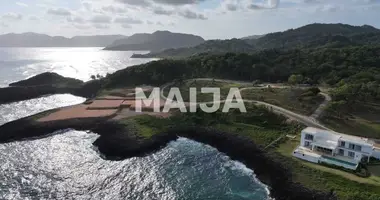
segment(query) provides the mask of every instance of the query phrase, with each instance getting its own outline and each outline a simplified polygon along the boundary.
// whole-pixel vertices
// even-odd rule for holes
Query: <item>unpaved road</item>
[[[327,130],[331,130],[321,124],[316,120],[318,116],[323,113],[324,108],[326,107],[329,101],[331,101],[331,97],[327,94],[321,93],[325,97],[325,101],[321,104],[311,116],[305,116],[283,108],[275,105],[260,101],[252,100],[247,100],[243,99],[244,102],[249,103],[253,103],[259,105],[266,106],[274,112],[285,116],[293,120],[295,120],[307,126],[309,126]],[[200,78],[198,79],[189,79],[192,80],[202,80],[211,81],[213,80],[221,82],[227,82],[243,84],[251,84],[251,83],[240,81],[227,80],[221,79]],[[167,98],[164,94],[164,90],[170,86],[174,83],[169,83],[161,86],[161,95],[160,93],[161,98],[167,101],[171,101],[176,102]],[[184,102],[186,106],[193,104],[199,105],[200,104],[204,104],[217,103],[212,101],[213,102],[200,102],[194,103],[188,102]],[[245,88],[241,88],[240,91],[245,91],[243,90],[262,88],[260,87],[249,87]],[[219,101],[220,103],[224,103],[224,99],[223,101]],[[287,86],[281,86],[285,88]],[[282,87],[280,86],[274,86],[277,87]]]

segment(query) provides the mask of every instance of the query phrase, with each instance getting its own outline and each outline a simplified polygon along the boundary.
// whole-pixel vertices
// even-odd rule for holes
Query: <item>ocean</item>
[[[90,133],[68,129],[60,131],[49,137],[34,140],[0,144],[0,199],[105,199],[116,200],[120,199],[145,200],[262,200],[268,199],[268,188],[256,178],[254,172],[240,163],[233,160],[213,147],[184,138],[172,142],[165,148],[155,153],[144,157],[132,158],[121,161],[110,161],[102,159],[96,149],[92,144],[98,136],[94,133]],[[103,51],[99,48],[0,48],[0,87],[4,87],[12,82],[20,80],[45,72],[55,72],[64,76],[76,78],[85,81],[89,80],[91,76],[97,74],[104,75],[126,67],[151,61],[153,59],[134,59],[130,58],[133,52],[113,52]],[[10,104],[0,105],[0,125],[4,123],[46,110],[76,104],[83,102],[83,98],[67,94],[44,97]]]

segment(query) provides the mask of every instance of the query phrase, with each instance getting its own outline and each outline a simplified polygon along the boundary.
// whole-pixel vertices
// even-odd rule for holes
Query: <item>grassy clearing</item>
[[[324,100],[324,97],[315,93],[311,92],[307,89],[295,88],[266,88],[262,89],[256,89],[244,90],[242,93],[242,97],[245,99],[257,100],[280,106],[292,111],[302,114],[309,115],[313,113]]]
[[[178,82],[176,83],[170,87],[166,88],[164,91],[165,96],[167,96],[171,87],[175,87],[179,88],[180,91],[184,101],[189,103],[190,99],[190,95],[189,94],[190,88],[196,88],[197,90],[197,102],[209,102],[214,100],[213,98],[213,94],[211,93],[201,93],[201,88],[207,87],[216,88],[220,88],[220,92],[221,92],[220,98],[221,100],[226,98],[230,90],[230,88],[238,88],[242,87],[242,84],[234,83],[230,83],[218,81],[198,80],[188,80],[190,81]]]
[[[354,109],[348,113],[340,113],[339,117],[337,112],[333,112],[331,111],[327,113],[319,120],[327,126],[333,129],[347,134],[359,136],[363,137],[374,138],[380,139],[380,105],[375,103],[365,103],[363,102],[351,107]]]
[[[171,124],[170,120],[153,116],[147,115],[139,115],[141,116],[136,116],[134,117],[121,120],[120,122],[126,126],[126,128],[138,135],[144,138],[151,138],[153,135],[161,133],[167,130]]]
[[[319,120],[333,129],[344,133],[363,137],[374,138],[380,138],[380,106],[373,104],[364,104],[364,102],[361,106],[356,106],[356,109],[348,114],[339,117],[333,113],[329,113]]]

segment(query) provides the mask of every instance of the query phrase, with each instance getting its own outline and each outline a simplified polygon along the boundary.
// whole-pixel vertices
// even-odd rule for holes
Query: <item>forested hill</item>
[[[164,50],[160,52],[155,52],[144,55],[145,54],[134,54],[133,56],[134,58],[155,57],[185,57],[194,55],[202,53],[212,53],[216,54],[229,52],[238,53],[249,53],[254,51],[255,49],[254,47],[243,40],[237,39],[232,39],[230,40],[209,40],[201,44],[194,47],[182,48],[175,49],[173,48]]]
[[[328,48],[332,47],[337,48],[351,46],[356,46],[372,44],[380,44],[380,30],[368,25],[358,26],[354,26],[343,24],[311,24],[296,29],[292,29],[282,32],[271,33],[258,38],[259,39],[252,39],[238,40],[240,39],[206,41],[206,42],[195,47],[187,48],[171,49],[145,55],[134,55],[134,57],[184,57],[208,52],[217,53],[235,52],[250,53],[261,50],[270,49],[283,49],[306,48]]]
[[[368,25],[359,26],[355,26],[344,24],[316,24],[310,24],[296,29],[292,29],[282,32],[271,33],[264,36],[256,40],[250,40],[247,42],[254,46],[258,49],[279,48],[309,47],[315,47],[329,45],[335,45],[334,43],[341,45],[360,44],[367,43],[361,38],[369,35],[367,34],[380,38],[380,30]]]
[[[188,34],[178,33],[174,33],[167,31],[157,31],[151,34],[144,33],[140,34],[135,34],[127,38],[123,39],[117,40],[112,44],[106,47],[105,50],[113,50],[132,51],[136,50],[155,51],[160,51],[166,49],[173,48],[192,47],[200,44],[206,41],[202,37],[194,35]]]

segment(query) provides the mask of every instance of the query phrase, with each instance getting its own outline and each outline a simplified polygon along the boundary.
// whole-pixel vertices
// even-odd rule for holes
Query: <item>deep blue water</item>
[[[72,130],[63,130],[51,137],[30,141],[15,142],[0,145],[0,199],[101,199],[164,200],[168,199],[189,200],[242,200],[247,199],[260,200],[267,199],[268,195],[266,187],[257,180],[254,173],[242,164],[232,160],[212,147],[183,138],[170,143],[166,148],[154,154],[141,158],[133,158],[118,162],[103,160],[91,143],[98,137],[95,133],[89,133]],[[88,80],[92,74],[103,74],[133,65],[150,61],[142,59],[131,59],[132,52],[104,52],[96,48],[18,48],[10,49],[0,48],[0,85],[4,86],[12,82],[47,71],[52,71],[68,76],[84,80]],[[85,99],[69,95],[54,95],[52,96],[4,105],[0,105],[0,124],[49,109],[80,103]]]

